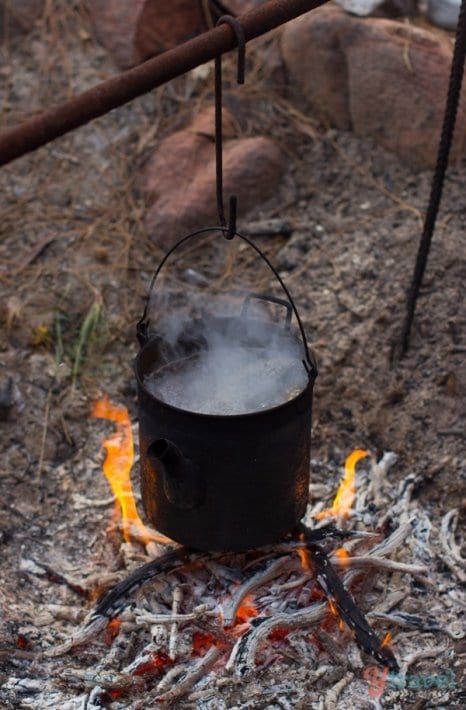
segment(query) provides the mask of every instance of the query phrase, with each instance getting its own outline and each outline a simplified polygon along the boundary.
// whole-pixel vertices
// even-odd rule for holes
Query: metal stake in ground
[[[461,90],[466,51],[466,0],[462,0],[458,21],[455,45],[451,68],[446,106],[434,175],[432,181],[430,197],[418,250],[414,271],[408,294],[405,319],[397,349],[400,356],[404,355],[408,349],[411,329],[416,305],[423,279],[429,253],[437,215],[441,198],[445,174],[447,168],[450,150],[452,142]]]

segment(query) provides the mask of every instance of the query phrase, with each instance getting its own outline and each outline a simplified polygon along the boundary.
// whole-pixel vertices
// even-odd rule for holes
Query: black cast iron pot
[[[300,319],[289,293],[275,270],[255,245],[244,237],[240,237],[262,256],[280,282],[289,300],[269,299],[287,306],[286,326],[274,324],[276,338],[297,339],[290,327],[292,311],[296,315],[300,329],[307,383],[297,395],[277,406],[246,414],[224,415],[203,414],[177,408],[155,396],[147,387],[145,379],[157,366],[166,364],[171,346],[156,331],[148,336],[146,312],[138,325],[138,336],[141,348],[135,363],[139,408],[139,429],[142,499],[146,515],[155,528],[177,542],[196,549],[239,551],[276,542],[293,529],[304,514],[308,500],[311,432],[312,391],[317,371],[314,360],[308,349]],[[215,327],[225,328],[254,345],[255,322],[243,313],[237,317],[206,319],[200,326],[208,329],[215,320]],[[199,321],[192,338],[193,324],[188,323],[174,350],[191,356],[199,346]]]

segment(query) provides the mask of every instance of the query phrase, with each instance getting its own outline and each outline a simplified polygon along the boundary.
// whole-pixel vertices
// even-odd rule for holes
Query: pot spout
[[[181,509],[188,510],[196,508],[202,503],[205,493],[205,485],[191,460],[187,459],[173,442],[166,439],[158,439],[149,446],[147,453],[154,466],[157,473],[163,480],[163,487],[166,497],[171,504]]]

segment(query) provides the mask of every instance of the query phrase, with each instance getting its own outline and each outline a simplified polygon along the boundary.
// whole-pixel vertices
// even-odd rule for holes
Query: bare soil
[[[7,650],[22,644],[30,651],[55,640],[43,610],[51,603],[77,611],[64,621],[64,632],[71,633],[101,591],[145,555],[142,549],[125,556],[117,532],[108,533],[113,501],[101,469],[103,454],[101,443],[110,426],[89,416],[92,399],[103,393],[128,408],[136,425],[135,387],[132,362],[137,350],[134,327],[142,312],[150,278],[162,255],[145,234],[142,222],[144,206],[133,185],[140,166],[157,142],[211,100],[212,72],[190,74],[5,167],[0,176],[0,284],[2,337],[0,347],[0,437],[2,448],[0,531],[0,598],[3,608],[0,626],[0,681],[19,671]],[[465,351],[465,215],[466,159],[450,168],[408,354],[401,360],[391,358],[400,329],[431,179],[430,172],[416,173],[370,141],[322,128],[287,102],[286,95],[268,80],[264,40],[250,50],[251,68],[246,88],[232,91],[229,100],[239,113],[245,134],[267,131],[288,154],[288,168],[276,198],[245,216],[240,211],[239,230],[247,235],[250,224],[278,217],[291,225],[291,235],[271,234],[254,239],[273,261],[292,292],[319,363],[314,402],[311,481],[337,488],[338,469],[352,448],[368,448],[377,459],[387,450],[396,452],[399,461],[389,474],[392,487],[409,475],[415,480],[414,496],[437,530],[446,512],[457,508],[464,526],[466,496],[464,454]],[[116,69],[90,36],[85,13],[74,3],[50,2],[46,15],[33,34],[1,45],[1,125],[13,125],[25,116],[109,77]],[[248,700],[248,690],[224,686],[225,707],[273,707],[260,700],[261,679],[254,684],[255,700]],[[426,661],[425,671],[464,661],[464,642],[447,639],[445,655]],[[191,268],[207,274],[220,247],[190,251]],[[82,596],[51,573],[40,574],[24,561],[34,560],[74,580],[84,579]],[[0,691],[3,707],[33,707],[13,693]],[[252,258],[238,252],[240,269],[255,268]],[[431,564],[453,581],[437,555]],[[461,707],[460,686],[447,706]],[[417,707],[433,707],[427,695],[422,704],[410,697]],[[397,699],[381,706],[402,707]],[[62,694],[55,707],[65,707]],[[71,708],[75,689],[68,690]],[[329,677],[327,691],[336,680]]]

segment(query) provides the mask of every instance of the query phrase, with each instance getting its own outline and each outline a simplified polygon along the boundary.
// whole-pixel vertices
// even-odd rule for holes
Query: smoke
[[[159,361],[154,363],[152,371],[145,376],[145,384],[149,391],[158,398],[183,410],[211,415],[232,415],[250,413],[277,406],[298,395],[307,385],[308,377],[303,364],[303,345],[282,322],[274,322],[266,308],[250,307],[246,313],[232,314],[232,302],[229,301],[226,316],[224,302],[222,314],[205,313],[201,304],[191,303],[191,317],[175,317],[171,309],[157,324],[157,334],[160,338]]]

